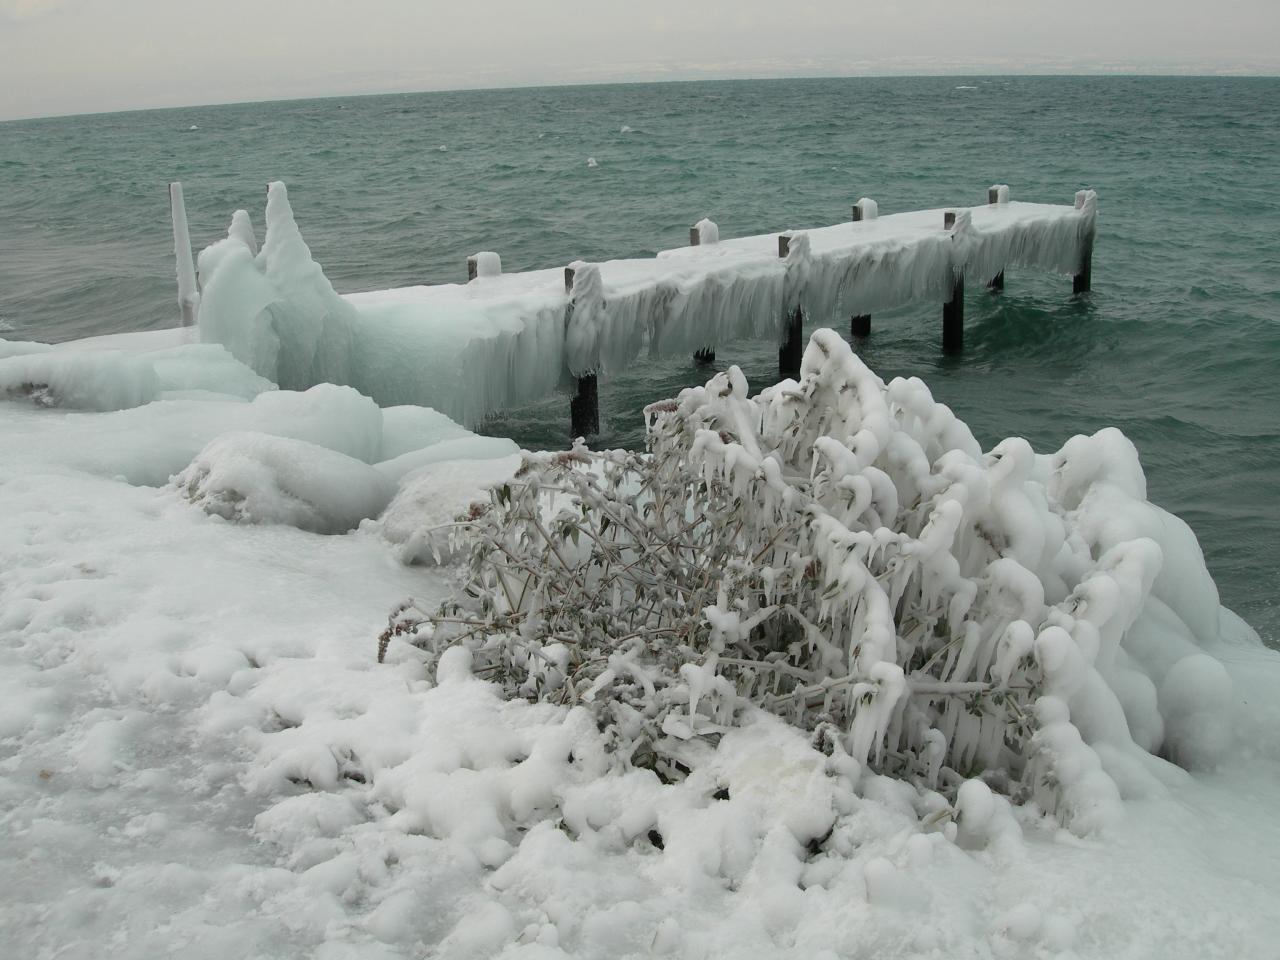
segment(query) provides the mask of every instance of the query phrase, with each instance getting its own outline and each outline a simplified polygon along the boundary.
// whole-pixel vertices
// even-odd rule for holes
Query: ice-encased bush
[[[478,674],[501,682],[509,695],[591,706],[614,737],[616,760],[677,776],[697,759],[699,744],[731,728],[745,709],[765,708],[815,732],[815,740],[848,770],[873,768],[933,789],[951,790],[975,775],[1018,799],[1031,799],[1083,834],[1115,818],[1121,791],[1141,793],[1179,775],[1160,755],[1193,764],[1211,758],[1221,737],[1230,681],[1201,648],[1217,639],[1218,598],[1193,535],[1183,522],[1148,503],[1136,449],[1115,429],[1073,438],[1053,456],[1036,456],[1027,441],[1011,437],[984,454],[968,428],[917,379],[880,380],[828,329],[810,340],[799,383],[787,380],[752,398],[737,367],[648,410],[650,454],[574,452],[533,457],[459,528],[470,549],[461,599],[428,614],[409,606],[395,615],[381,644],[410,633],[432,659],[458,643],[471,648]]]

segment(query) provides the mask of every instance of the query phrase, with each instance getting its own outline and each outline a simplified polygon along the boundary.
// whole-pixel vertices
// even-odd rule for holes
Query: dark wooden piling
[[[960,353],[963,347],[964,325],[964,279],[963,274],[953,276],[950,297],[943,305],[943,329],[942,344],[944,353]],[[944,214],[944,229],[953,230],[956,222],[956,212],[947,210]]]
[[[1092,232],[1087,238],[1083,248],[1079,269],[1073,277],[1073,295],[1083,294],[1091,291],[1091,273],[1094,236]],[[1087,191],[1077,191],[1075,198],[1075,209],[1081,209],[1087,201]]]
[[[475,280],[478,276],[478,266],[477,257],[473,255],[467,257],[466,263],[468,282]]]
[[[714,363],[716,355],[714,349],[710,347],[706,347],[698,350],[694,354],[694,361],[699,364],[706,365]],[[701,241],[701,232],[698,226],[695,225],[690,228],[689,238],[690,246],[699,246]]]
[[[784,321],[778,353],[778,366],[779,378],[799,379],[803,350],[803,312],[798,304],[788,310]],[[778,235],[778,256],[784,260],[788,256],[790,238],[785,235]]]
[[[987,287],[991,292],[996,293],[1003,291],[1005,284],[1005,272],[1002,270],[988,282]],[[989,205],[998,205],[1000,202],[1000,185],[993,185],[988,188],[988,201]]]
[[[871,315],[856,315],[851,317],[851,335],[855,338],[865,338],[870,335]],[[863,211],[859,203],[854,203],[852,207],[852,222],[859,222],[863,221]]]
[[[598,435],[599,431],[599,412],[598,381],[596,373],[574,378],[574,391],[570,401],[570,440]],[[565,292],[571,296],[575,272],[572,267],[565,267]],[[566,329],[573,310],[571,299],[566,309]]]
[[[1073,277],[1073,295],[1083,294],[1091,291],[1091,271],[1093,247],[1093,240],[1091,236],[1084,246],[1079,270]]]
[[[951,298],[943,305],[943,352],[951,354],[961,352],[963,348],[964,330],[964,280],[962,275],[955,278],[951,293]]]

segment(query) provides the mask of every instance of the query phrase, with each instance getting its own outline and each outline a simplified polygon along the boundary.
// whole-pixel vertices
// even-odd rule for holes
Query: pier
[[[183,320],[194,312],[203,339],[222,343],[244,362],[285,388],[300,389],[325,379],[350,384],[382,404],[427,404],[466,424],[566,389],[570,393],[572,437],[597,434],[600,384],[642,356],[692,356],[709,363],[717,348],[740,339],[776,340],[779,378],[799,376],[804,320],[842,326],[856,339],[870,335],[875,313],[924,300],[941,304],[941,349],[952,354],[963,349],[965,284],[1002,290],[1008,268],[1046,269],[1072,278],[1073,294],[1089,291],[1098,199],[1092,190],[1078,191],[1072,205],[1012,201],[1006,185],[991,186],[984,204],[880,215],[877,202],[865,197],[852,205],[850,219],[833,225],[721,240],[717,224],[703,218],[690,229],[689,244],[646,258],[573,263],[559,268],[504,274],[499,253],[479,252],[465,258],[465,282],[337,295],[320,273],[314,288],[299,288],[296,271],[276,270],[268,251],[292,244],[308,258],[282,184],[270,185],[263,255],[243,213],[237,211],[229,236],[200,256],[200,293],[193,295],[181,187],[171,191]],[[241,290],[265,282],[274,296],[257,295],[258,315],[245,316],[245,297],[231,295],[239,279]],[[309,356],[296,356],[293,342],[308,343]]]

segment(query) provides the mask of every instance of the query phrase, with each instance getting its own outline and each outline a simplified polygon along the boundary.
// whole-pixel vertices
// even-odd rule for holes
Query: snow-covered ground
[[[452,650],[432,683],[409,646],[394,641],[385,664],[376,663],[376,639],[391,609],[409,596],[427,605],[448,591],[447,570],[401,563],[430,556],[407,517],[447,517],[515,463],[512,444],[474,436],[428,410],[379,409],[347,387],[277,392],[215,347],[164,344],[160,354],[79,349],[0,358],[0,463],[0,955],[13,958],[220,957],[649,957],[1224,958],[1277,956],[1280,949],[1280,658],[1237,629],[1213,653],[1233,675],[1232,735],[1215,768],[1124,800],[1122,821],[1086,839],[997,803],[958,833],[921,816],[913,789],[865,774],[856,793],[828,774],[805,735],[766,715],[725,736],[711,759],[680,784],[664,785],[646,771],[608,774],[600,734],[584,712],[504,700]],[[340,536],[302,530],[344,529],[390,505],[383,517]],[[96,413],[40,406],[63,401]]]

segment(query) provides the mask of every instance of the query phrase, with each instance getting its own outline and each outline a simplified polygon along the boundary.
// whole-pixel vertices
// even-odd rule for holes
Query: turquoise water
[[[248,207],[259,223],[266,181],[284,179],[311,250],[340,291],[462,280],[466,253],[499,250],[506,270],[560,265],[575,259],[637,256],[686,242],[689,224],[707,214],[730,236],[841,221],[859,195],[875,197],[883,212],[982,201],[988,183],[1008,182],[1015,198],[1066,203],[1081,185],[1098,189],[1101,200],[1093,295],[1072,299],[1067,278],[1011,273],[1003,296],[969,290],[965,355],[940,356],[940,307],[928,304],[877,317],[861,355],[883,376],[920,375],[988,444],[1015,433],[1050,451],[1072,434],[1118,425],[1141,449],[1152,499],[1184,517],[1196,530],[1225,601],[1274,641],[1280,634],[1280,191],[1280,79],[899,78],[632,85],[410,95],[193,108],[0,124],[0,337],[57,341],[101,333],[171,326],[177,317],[165,183],[182,179],[197,247],[222,235],[233,208]],[[603,444],[636,445],[641,439],[640,406],[698,380],[706,372],[680,362],[645,366],[602,387]],[[559,397],[487,425],[529,444],[560,445],[568,432],[567,401]],[[720,364],[738,362],[758,387],[771,381],[775,360],[771,344],[743,344],[719,351]]]

